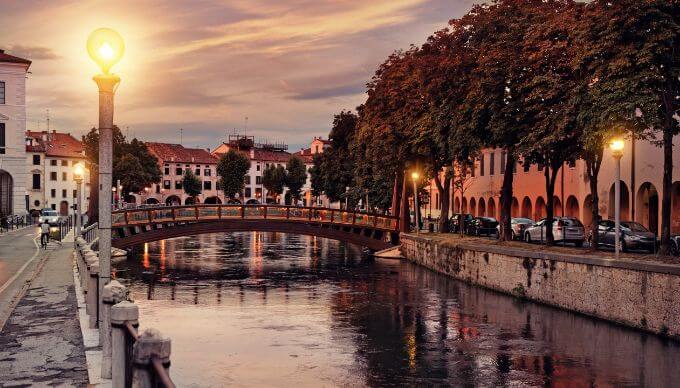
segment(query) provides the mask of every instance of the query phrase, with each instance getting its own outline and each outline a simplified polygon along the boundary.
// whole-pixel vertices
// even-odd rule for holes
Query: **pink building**
[[[663,172],[662,150],[647,141],[627,141],[621,163],[621,220],[637,221],[655,232],[660,232],[662,176]],[[500,193],[505,169],[504,160],[505,153],[499,149],[485,149],[475,164],[474,173],[465,184],[463,193],[458,190],[454,193],[452,188],[452,212],[500,218]],[[565,165],[559,173],[554,198],[555,214],[578,217],[586,226],[592,223],[592,202],[585,164],[581,159],[572,165]],[[546,216],[545,179],[541,165],[524,166],[520,161],[516,167],[513,188],[512,216],[531,218],[537,220]],[[614,187],[615,165],[611,152],[607,149],[598,179],[599,213],[603,219],[614,219]],[[680,234],[680,157],[674,158],[672,200],[672,234]],[[432,194],[432,201],[424,206],[423,212],[439,218],[439,196],[435,186],[432,182],[428,188]],[[680,148],[680,141],[677,136],[673,145]]]

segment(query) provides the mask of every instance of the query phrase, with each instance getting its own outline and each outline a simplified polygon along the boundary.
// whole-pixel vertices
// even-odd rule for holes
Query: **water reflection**
[[[359,249],[330,240],[304,236],[257,232],[207,235],[162,241],[139,247],[137,256],[115,264],[116,276],[129,282],[141,310],[142,326],[155,326],[173,339],[173,377],[180,386],[324,386],[454,385],[459,386],[649,386],[671,386],[680,380],[680,346],[638,332],[563,311],[524,302],[464,284],[404,262],[365,259]]]

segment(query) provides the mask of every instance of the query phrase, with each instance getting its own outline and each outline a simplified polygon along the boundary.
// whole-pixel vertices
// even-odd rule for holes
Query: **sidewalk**
[[[72,269],[73,242],[64,241],[62,246],[51,243],[46,256],[38,265],[36,277],[10,316],[0,335],[0,387],[57,386],[69,386],[82,387],[87,386],[88,380],[84,347],[78,320],[77,306]]]

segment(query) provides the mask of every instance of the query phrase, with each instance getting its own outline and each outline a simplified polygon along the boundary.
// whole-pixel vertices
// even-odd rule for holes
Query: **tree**
[[[293,155],[289,160],[286,167],[286,174],[285,185],[288,187],[291,197],[295,203],[301,200],[301,191],[307,180],[307,169],[302,159]]]
[[[262,182],[263,186],[267,189],[269,195],[276,201],[277,197],[283,193],[286,181],[286,169],[280,165],[276,165],[272,164],[267,168],[263,171]]]
[[[231,148],[227,153],[223,154],[220,159],[217,166],[217,173],[220,177],[220,184],[227,198],[234,199],[237,193],[241,193],[245,185],[245,177],[250,168],[250,161],[246,155]]]
[[[195,175],[191,169],[186,169],[183,177],[182,184],[184,192],[189,196],[195,201],[196,197],[202,192],[202,181]]]
[[[309,171],[310,176],[311,190],[312,195],[315,199],[323,195],[325,182],[321,165],[323,161],[323,153],[316,153],[313,158],[313,164]]]
[[[140,170],[128,172],[115,168],[116,158],[114,154],[114,162],[113,177],[114,183],[123,174],[138,172],[138,178],[127,185],[123,183],[124,192],[138,192],[143,190],[144,188],[160,182],[162,176],[160,167],[157,158],[151,154],[145,144],[134,137],[130,142],[123,142],[120,146],[120,153],[119,158],[125,155],[131,155],[137,158],[141,166]]]
[[[118,171],[118,175],[117,179],[120,179],[122,186],[130,191],[138,191],[144,188],[139,186],[139,179],[143,180],[146,178],[141,177],[143,168],[142,165],[137,157],[129,154],[126,154],[121,157],[116,159],[114,163],[114,170]]]

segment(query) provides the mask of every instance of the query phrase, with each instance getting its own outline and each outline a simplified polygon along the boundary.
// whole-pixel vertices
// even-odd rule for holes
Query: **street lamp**
[[[414,214],[416,229],[416,233],[419,233],[420,228],[418,216],[418,210],[419,206],[418,201],[417,184],[417,180],[419,179],[419,173],[415,171],[411,173],[411,177],[413,182],[414,198]]]
[[[75,210],[76,208],[75,236],[74,243],[81,234],[82,211],[81,208],[81,196],[82,184],[84,173],[84,167],[82,163],[77,163],[74,167],[74,179],[76,183],[76,197]]]
[[[615,233],[615,258],[619,259],[620,245],[620,170],[621,168],[620,161],[623,155],[624,144],[624,140],[619,138],[615,138],[610,141],[609,147],[615,160]]]
[[[125,46],[123,39],[116,31],[108,28],[99,28],[89,35],[86,46],[89,56],[100,68],[103,73],[95,75],[93,79],[98,86],[99,96],[99,205],[98,213],[99,245],[99,257],[100,271],[98,288],[99,292],[99,311],[103,311],[103,287],[110,282],[111,274],[111,236],[112,190],[112,146],[113,142],[112,137],[114,102],[114,95],[120,80],[118,76],[109,72],[112,66],[116,64],[124,54]],[[105,339],[110,337],[110,333],[104,333],[103,329],[106,325],[101,325],[101,316],[97,319],[100,329],[100,344]]]

